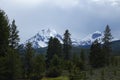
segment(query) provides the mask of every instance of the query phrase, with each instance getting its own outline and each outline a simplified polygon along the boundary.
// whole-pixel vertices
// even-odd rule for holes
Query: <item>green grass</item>
[[[68,77],[62,76],[61,77],[53,78],[44,78],[41,80],[69,80]]]

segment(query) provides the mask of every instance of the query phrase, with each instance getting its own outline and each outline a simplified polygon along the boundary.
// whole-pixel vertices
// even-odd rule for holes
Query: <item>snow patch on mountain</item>
[[[80,41],[80,45],[84,45],[82,46],[87,45],[91,45],[97,38],[101,43],[102,41],[103,33],[99,31],[97,31],[92,34],[90,34],[84,38]]]
[[[27,40],[25,43],[30,42],[32,43],[34,48],[48,47],[46,46],[48,46],[48,42],[50,38],[50,37],[54,37],[58,38],[58,40],[62,43],[63,43],[62,40],[62,36],[55,31],[54,29],[48,29],[46,30],[44,29],[39,32],[34,36]]]

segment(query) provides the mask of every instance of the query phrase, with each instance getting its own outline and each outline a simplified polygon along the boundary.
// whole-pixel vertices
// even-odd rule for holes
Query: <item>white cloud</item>
[[[105,5],[114,6],[119,6],[120,4],[120,0],[90,0],[93,2],[97,4]]]
[[[25,5],[30,6],[37,5],[44,2],[45,1],[47,0],[12,0],[12,2],[17,4],[18,5]]]
[[[78,5],[79,5],[80,0],[12,0],[12,2],[18,5],[24,5],[29,7],[32,6],[42,5],[46,4],[49,5],[53,5],[57,6],[61,8],[69,8],[74,7]]]
[[[105,5],[109,6],[116,7],[120,6],[120,0],[10,0],[12,1],[3,0],[5,4],[6,3],[12,3],[12,5],[23,7],[25,8],[39,6],[53,6],[58,7],[64,9],[73,8],[77,7],[82,8],[89,8],[95,5],[96,6],[107,6]]]
[[[54,1],[50,3],[52,3],[59,7],[64,8],[68,8],[75,7],[79,5],[80,0],[51,0]]]

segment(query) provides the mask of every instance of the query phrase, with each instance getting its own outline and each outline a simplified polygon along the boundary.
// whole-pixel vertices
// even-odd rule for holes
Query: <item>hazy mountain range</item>
[[[30,38],[23,43],[24,45],[28,42],[31,42],[32,43],[34,48],[43,48],[48,46],[48,42],[50,38],[50,37],[54,37],[58,38],[58,39],[63,45],[63,35],[60,34],[55,31],[56,30],[50,29],[45,29],[41,30],[41,31],[34,35],[32,35],[34,36]],[[78,39],[76,39],[71,37],[73,47],[74,46],[84,46],[91,45],[93,41],[95,41],[97,39],[101,42],[103,41],[101,40],[103,36],[103,33],[99,31],[96,31],[91,34],[87,34],[89,35],[84,38],[80,40]],[[119,39],[115,39],[115,38],[111,41],[115,41]]]

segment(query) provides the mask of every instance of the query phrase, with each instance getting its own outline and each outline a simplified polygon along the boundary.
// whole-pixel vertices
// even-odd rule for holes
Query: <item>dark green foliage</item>
[[[9,28],[10,30],[9,22],[8,18],[3,10],[0,10],[0,56],[5,56],[7,53],[7,49],[9,45]]]
[[[7,59],[8,75],[10,75],[7,77],[11,80],[15,80],[21,78],[22,74],[22,65],[20,57],[17,52],[16,52],[13,50],[9,50],[9,52],[6,57]]]
[[[53,47],[54,53],[52,54],[55,54],[60,57],[62,57],[61,53],[62,55],[62,46],[60,42],[57,38],[53,38]]]
[[[18,54],[18,52],[17,54],[14,50],[10,49],[8,50],[9,52],[5,57],[1,57],[0,60],[0,73],[1,77],[0,75],[0,80],[15,80],[21,78],[22,74],[22,66],[20,58]]]
[[[6,77],[10,74],[8,74],[7,61],[6,57],[0,57],[0,80],[8,80],[8,77]]]
[[[63,56],[65,60],[70,60],[71,54],[71,50],[72,46],[71,37],[70,39],[71,33],[70,35],[69,30],[66,30],[64,34],[63,45]]]
[[[64,69],[68,70],[69,74],[70,73],[74,70],[76,66],[73,62],[69,60],[70,61],[65,61],[65,66],[66,68]],[[76,67],[76,69],[77,69],[77,68]]]
[[[46,57],[46,64],[48,69],[49,67],[50,62],[55,54],[61,58],[62,57],[61,53],[62,55],[62,46],[60,42],[57,38],[53,38],[51,37],[48,43],[48,47]]]
[[[46,76],[49,77],[56,77],[60,76],[62,72],[61,67],[61,61],[57,55],[55,54],[52,59],[50,63],[49,69],[47,71]]]
[[[84,66],[85,68],[84,64],[80,59],[79,55],[78,55],[74,53],[72,60],[72,64],[79,70],[84,70]],[[71,66],[67,64],[66,67],[69,66],[67,67]]]
[[[101,71],[101,78],[100,76],[101,80],[105,80],[105,73],[104,69],[102,70]]]
[[[32,47],[32,44],[28,42],[26,45],[25,59],[25,71],[27,78],[30,78],[32,74],[33,70],[33,63],[34,51]]]
[[[81,65],[81,69],[84,70],[85,68],[86,61],[85,60],[85,53],[83,49],[81,49],[80,56]]]
[[[88,80],[88,78],[86,72],[84,72],[80,71],[75,68],[70,74],[69,77],[70,80]]]
[[[16,49],[18,46],[20,38],[19,37],[18,33],[19,31],[18,32],[17,27],[15,23],[15,20],[13,20],[10,28],[10,40],[9,38],[10,42],[9,44],[11,48]]]
[[[34,57],[33,66],[33,75],[32,75],[35,79],[36,77],[36,80],[38,79],[39,80],[45,75],[43,74],[45,71],[45,57],[42,55],[37,55]]]
[[[10,43],[10,35],[11,37],[12,38],[14,37],[12,36],[11,36],[10,31],[10,27],[8,19],[4,11],[0,10],[0,80],[17,80],[15,79],[20,78],[22,73],[21,62],[20,58],[16,50],[13,48],[12,49],[9,47]]]
[[[78,57],[75,53],[75,55],[73,55],[72,61],[70,60],[66,61],[65,59],[64,63],[65,61],[65,70],[67,70],[69,74],[68,76],[70,80],[80,80],[81,78],[80,74],[81,70],[80,72],[82,64],[80,60],[79,55]]]
[[[111,66],[119,66],[119,58],[118,58],[115,56],[111,56],[110,61]]]
[[[104,44],[107,44],[108,46],[108,44],[111,40],[112,39],[113,39],[111,32],[111,30],[109,26],[110,25],[107,25],[104,32],[104,36],[103,40]]]
[[[90,50],[89,61],[91,66],[95,68],[102,67],[104,66],[104,59],[105,61],[104,56],[105,56],[101,51],[101,44],[97,42],[99,41],[97,40],[95,40],[91,46]]]
[[[114,64],[116,65],[114,66],[119,66],[119,58],[115,58]]]
[[[84,71],[85,67],[85,60],[84,51],[81,51],[80,57],[79,55],[74,53],[73,56],[72,61],[69,60],[67,65],[68,67],[68,69],[67,69],[69,72],[69,79],[72,80],[86,80],[87,79],[86,72],[81,72]]]
[[[46,64],[47,68],[49,68],[50,62],[50,61],[52,58],[54,54],[53,45],[53,38],[52,37],[49,39],[47,52],[46,57]]]
[[[93,69],[92,68],[89,70],[90,76],[94,75]]]
[[[111,28],[110,30],[109,25],[107,25],[105,30],[104,33],[103,41],[104,43],[102,48],[104,49],[102,49],[105,56],[105,62],[107,66],[109,64],[110,54],[112,50],[110,44],[110,43],[113,38],[111,32]]]
[[[81,61],[85,63],[85,54],[83,49],[81,49],[80,56]]]
[[[105,65],[109,65],[110,59],[110,55],[109,48],[105,45],[104,44],[102,48],[102,52],[104,55],[104,63]]]
[[[81,79],[80,76],[81,78],[79,70],[76,69],[78,68],[73,67],[75,68],[72,68],[71,72],[69,74],[69,80],[80,80]]]
[[[116,68],[113,72],[113,75],[116,76],[117,75],[117,71]]]

